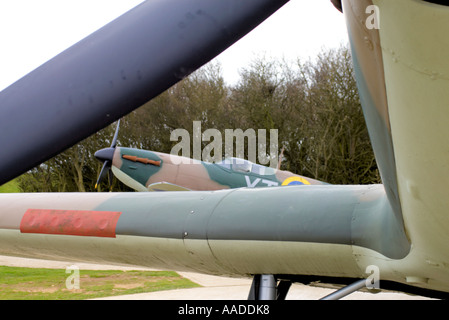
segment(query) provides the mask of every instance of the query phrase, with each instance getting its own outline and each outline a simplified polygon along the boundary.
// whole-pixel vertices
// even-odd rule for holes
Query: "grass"
[[[16,193],[21,192],[21,191],[16,180],[13,180],[9,182],[2,185],[0,185],[0,193]]]
[[[78,300],[120,295],[158,291],[185,288],[197,287],[200,286],[174,272],[156,271],[87,270],[79,270],[79,289],[67,289],[66,280],[75,273],[61,269],[30,268],[10,267],[0,266],[0,300]]]

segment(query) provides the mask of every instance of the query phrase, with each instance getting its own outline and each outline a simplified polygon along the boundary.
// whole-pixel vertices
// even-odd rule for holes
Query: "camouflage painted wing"
[[[160,183],[155,183],[151,184],[147,187],[148,191],[191,191],[190,189],[180,186],[171,183],[165,182],[158,182]]]
[[[246,188],[205,192],[166,192],[34,194],[20,194],[0,195],[2,206],[0,213],[0,254],[28,257],[128,264],[152,267],[242,276],[264,273],[277,274],[311,274],[327,276],[362,277],[365,263],[356,262],[359,255],[353,252],[359,246],[358,252],[378,252],[386,259],[401,259],[409,252],[408,241],[392,215],[382,186],[319,186],[300,187]],[[377,237],[381,230],[384,237]],[[368,225],[371,231],[366,233]]]

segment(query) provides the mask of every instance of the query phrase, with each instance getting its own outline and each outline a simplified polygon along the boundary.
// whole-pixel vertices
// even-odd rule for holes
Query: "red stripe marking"
[[[115,233],[116,225],[122,212],[108,211],[92,211],[70,210],[57,210],[35,209],[28,209],[25,213],[21,221],[20,228],[20,232],[25,233],[57,234],[64,235],[89,236],[100,237],[116,237]]]

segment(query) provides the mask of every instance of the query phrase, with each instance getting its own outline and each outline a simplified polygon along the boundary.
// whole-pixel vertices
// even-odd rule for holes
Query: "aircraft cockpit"
[[[260,175],[274,174],[274,169],[269,167],[263,166],[244,159],[231,157],[233,158],[227,158],[221,161],[216,163],[218,165],[228,170],[231,170],[237,172],[246,173],[250,173],[250,172],[255,174]]]

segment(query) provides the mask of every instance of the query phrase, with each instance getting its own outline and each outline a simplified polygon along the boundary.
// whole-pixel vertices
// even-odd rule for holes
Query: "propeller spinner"
[[[107,174],[109,178],[109,184],[111,187],[113,178],[111,168],[114,154],[117,142],[118,132],[119,130],[120,120],[118,120],[116,130],[110,147],[99,150],[94,155],[98,160],[104,163],[99,175],[99,176],[95,185],[95,190]]]

